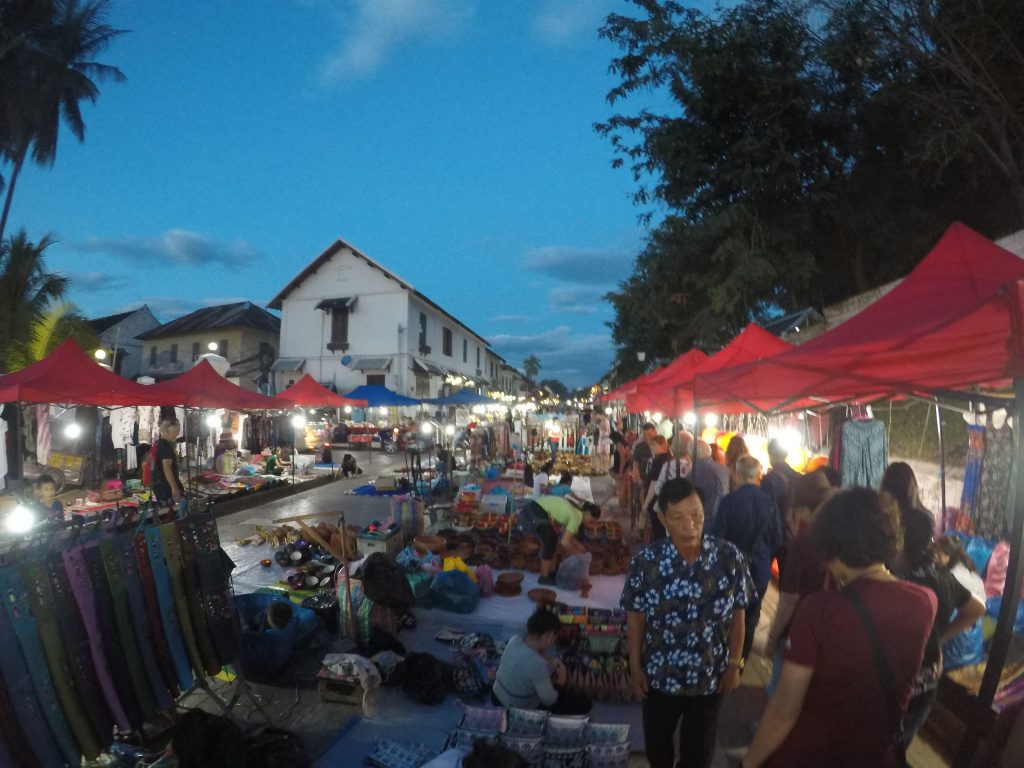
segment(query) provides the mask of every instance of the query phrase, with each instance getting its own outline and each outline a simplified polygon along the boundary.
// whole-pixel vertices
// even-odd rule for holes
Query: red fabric
[[[638,395],[644,395],[651,406],[645,410],[656,410],[678,417],[695,409],[693,393],[694,380],[697,375],[767,358],[792,348],[790,344],[756,325],[751,323],[716,354],[706,359],[690,371],[687,377],[687,371],[660,382],[638,384]],[[745,405],[732,410],[747,410]],[[731,409],[719,407],[718,411],[726,411]]]
[[[765,768],[818,768],[825,765],[841,768],[896,765],[890,749],[896,726],[889,717],[869,639],[851,603],[839,592],[822,592],[809,595],[801,604],[793,621],[785,661],[814,669],[797,722],[779,749],[768,760]],[[850,586],[861,596],[877,628],[902,710],[906,707],[936,612],[936,598],[929,590],[907,582],[860,579]]]
[[[0,377],[0,402],[48,403],[103,406],[170,405],[166,394],[128,380],[99,365],[96,361],[80,349],[74,341],[66,340],[46,358],[19,371]]]
[[[279,393],[277,397],[287,400],[296,405],[306,407],[342,407],[346,406],[359,407],[365,407],[367,404],[365,400],[351,399],[334,393],[317,382],[307,373],[300,380],[290,387]]]
[[[291,402],[281,398],[265,396],[257,392],[250,391],[228,381],[215,370],[207,360],[202,360],[188,371],[174,378],[154,385],[146,389],[158,391],[164,396],[165,404],[189,407],[212,408],[223,408],[235,410],[290,410],[294,406]]]
[[[602,402],[619,401],[623,401],[627,395],[635,392],[637,385],[648,377],[657,373],[662,370],[666,366],[662,366],[648,374],[643,374],[627,382],[604,394],[600,399]]]
[[[1021,305],[1018,281],[1024,281],[1024,261],[960,223],[953,224],[923,261],[896,287],[860,313],[830,331],[798,347],[767,359],[696,376],[696,395],[701,406],[717,407],[717,403],[744,401],[762,410],[795,406],[801,399],[836,401],[1000,383],[1021,372],[1023,338],[1014,334],[1011,319],[1011,302]]]
[[[634,386],[634,391],[626,393],[625,399],[627,412],[635,413],[659,410],[651,400],[647,393],[657,387],[666,385],[674,381],[684,381],[691,380],[700,364],[708,360],[708,356],[702,351],[698,349],[692,349],[677,358],[667,365],[638,380]]]

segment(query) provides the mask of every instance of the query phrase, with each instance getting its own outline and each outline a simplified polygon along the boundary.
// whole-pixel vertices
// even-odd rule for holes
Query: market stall
[[[770,357],[695,376],[695,407],[719,411],[755,406],[763,412],[796,408],[802,403],[866,402],[883,396],[942,397],[968,404],[1010,409],[1019,424],[1024,406],[1024,261],[961,224],[954,224],[926,257],[898,286],[853,318],[805,344]],[[1022,550],[1024,546],[1024,482],[1004,483],[1008,555],[996,629],[988,648],[987,660],[974,698],[967,698],[967,729],[955,765],[967,766],[993,720],[993,702],[1005,678],[1004,670],[1012,644],[1019,654],[1022,643],[1014,640],[1013,627],[1020,602]],[[1017,435],[1015,463],[1019,473],[1024,466],[1024,443]],[[1012,400],[1005,387],[1013,381]]]

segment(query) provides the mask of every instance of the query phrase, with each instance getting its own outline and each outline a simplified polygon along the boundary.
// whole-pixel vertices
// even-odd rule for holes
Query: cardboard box
[[[378,552],[383,552],[394,556],[403,548],[401,531],[399,530],[387,538],[362,534],[357,535],[357,543],[360,554],[366,555]]]
[[[357,679],[336,679],[318,676],[318,686],[321,702],[339,703],[362,707],[364,690],[360,683]]]

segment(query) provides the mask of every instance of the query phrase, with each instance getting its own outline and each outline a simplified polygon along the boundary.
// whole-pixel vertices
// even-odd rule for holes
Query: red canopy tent
[[[642,374],[624,383],[602,395],[599,400],[604,402],[619,401],[624,401],[627,394],[635,392],[637,385],[648,377],[662,370],[666,366],[661,366],[650,373]]]
[[[168,392],[134,383],[101,366],[69,338],[44,359],[16,372],[0,377],[0,402],[45,403],[103,406],[155,406],[172,404]]]
[[[895,394],[929,393],[1008,381],[1021,370],[1021,342],[1013,316],[1019,310],[1017,293],[1009,288],[1024,277],[1024,261],[958,222],[950,227],[934,248],[898,286],[857,315],[828,332],[804,344],[768,358],[696,375],[695,395],[700,407],[716,407],[721,403],[742,401],[763,411],[788,408],[807,398],[828,402]]]
[[[714,371],[771,356],[791,348],[791,345],[755,324],[751,323],[718,352],[692,368],[691,375],[648,385],[641,384],[638,388],[638,394],[642,394],[650,403],[649,410],[656,410],[678,417],[694,409],[693,387],[696,375]],[[721,404],[718,411],[747,410],[746,406],[742,404]]]
[[[317,382],[307,373],[293,385],[278,394],[278,398],[287,400],[297,406],[310,407],[342,407],[346,406],[359,407],[365,407],[368,403],[364,400],[349,398],[336,394]]]
[[[257,392],[250,391],[228,381],[214,369],[207,360],[202,360],[190,370],[174,378],[151,386],[145,389],[161,393],[166,404],[203,408],[223,408],[235,410],[289,410],[293,408],[293,402],[285,399],[263,395]]]
[[[636,383],[634,390],[626,394],[625,398],[627,412],[634,413],[658,410],[657,406],[651,401],[650,395],[658,386],[663,387],[675,381],[689,381],[702,363],[709,359],[705,353],[698,349],[692,349],[678,357],[670,363],[648,375]]]

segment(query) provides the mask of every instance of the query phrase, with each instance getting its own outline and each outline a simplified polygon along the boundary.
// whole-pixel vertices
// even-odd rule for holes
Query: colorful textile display
[[[972,521],[976,515],[977,499],[981,481],[982,469],[985,451],[985,427],[978,425],[967,425],[968,444],[963,489],[960,507],[961,515]]]
[[[1009,527],[1007,521],[1007,494],[1013,464],[1014,446],[1013,429],[1006,423],[1000,430],[991,425],[985,431],[985,451],[974,521],[974,532],[978,535],[997,540],[1009,539]]]

